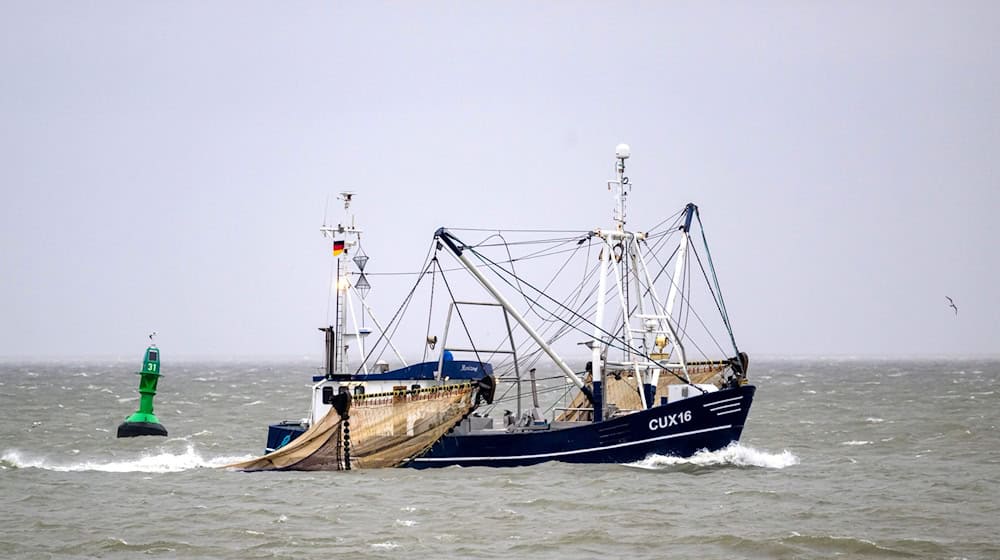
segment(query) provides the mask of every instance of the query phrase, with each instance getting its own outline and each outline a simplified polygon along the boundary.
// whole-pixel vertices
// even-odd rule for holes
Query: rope
[[[696,249],[692,246],[692,252],[695,256],[706,282],[708,282],[707,274]],[[724,353],[720,343],[716,340],[714,336],[698,315],[696,313],[696,316],[709,335],[715,343],[717,348]],[[713,300],[716,304],[717,309],[723,314],[723,309],[719,306],[719,302],[711,286],[709,283],[708,288],[713,297]],[[732,338],[733,336],[731,329],[723,316],[724,322],[726,326],[735,349],[736,349],[735,342]],[[736,350],[736,356],[740,355],[739,354],[738,350]],[[703,356],[707,357],[706,353],[702,352]]]
[[[700,218],[700,211],[695,207],[695,216],[697,217],[706,253],[716,290],[718,293],[718,304],[722,317],[727,329],[737,357],[739,356],[739,352],[725,306],[721,291],[707,241],[704,229],[703,224]]]
[[[442,272],[441,276],[446,288],[453,303],[459,319],[471,345],[477,361],[482,365],[483,362],[475,343],[462,314],[460,305],[458,305],[447,279],[446,275]]]
[[[425,333],[425,340],[429,339],[433,312],[434,291],[436,278],[436,272],[432,270],[431,275],[430,301],[428,307],[428,312],[427,327]],[[427,361],[427,355],[429,348],[429,344],[424,344],[424,350],[422,359],[422,363]],[[437,263],[437,258],[436,253],[432,259],[433,262]]]
[[[605,347],[622,350],[625,354],[637,354],[651,360],[647,352],[635,347],[628,341],[619,338],[619,334],[624,330],[624,324],[613,334],[583,316],[576,310],[570,308],[553,298],[546,293],[502,266],[497,262],[485,256],[473,247],[463,244],[466,250],[478,257],[497,277],[509,286],[522,293],[526,300],[537,306],[545,308],[537,299],[529,297],[521,288],[521,284],[527,286],[532,290],[551,302],[557,307],[568,312],[571,318],[578,319],[575,323],[567,319],[562,319],[567,327],[591,337],[578,326],[582,323],[609,337]],[[685,381],[683,377],[669,369],[665,370],[679,379]],[[515,286],[505,275],[515,278],[517,282]]]
[[[408,307],[413,296],[433,261],[429,259],[431,252],[435,245],[432,241],[428,254],[425,257],[425,265],[417,280],[412,287],[402,303],[393,316],[371,348],[354,373],[358,374],[370,359],[383,340],[389,340],[399,326],[398,320]],[[384,344],[375,361],[381,358],[388,344]],[[392,333],[387,332],[392,326]]]
[[[652,360],[647,353],[633,346],[627,341],[621,339],[581,315],[576,311],[567,307],[550,296],[546,294],[530,283],[521,279],[524,284],[559,307],[567,311],[581,322],[593,327],[599,332],[608,336],[608,342],[605,347],[619,349],[626,353],[630,352]],[[512,272],[500,266],[490,259],[473,248],[465,246],[466,250],[480,258],[497,277],[514,289],[514,285],[506,278],[499,273],[498,269],[508,275],[514,276]],[[664,369],[680,380],[687,382],[683,377],[669,369]],[[575,325],[571,325],[567,320],[566,324],[579,331],[584,332]],[[536,299],[530,299],[537,305],[542,306]],[[611,340],[614,340],[617,344],[612,345]]]

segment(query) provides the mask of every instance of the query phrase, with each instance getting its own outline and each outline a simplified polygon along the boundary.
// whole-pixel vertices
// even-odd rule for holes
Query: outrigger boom
[[[518,323],[556,364],[565,376],[571,380],[588,398],[592,404],[594,400],[593,395],[582,379],[579,378],[565,362],[544,340],[536,331],[483,274],[468,259],[463,253],[463,243],[443,227],[436,230],[435,237],[441,240],[479,282]]]

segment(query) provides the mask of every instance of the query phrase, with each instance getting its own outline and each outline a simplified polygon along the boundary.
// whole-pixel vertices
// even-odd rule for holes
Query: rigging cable
[[[428,312],[427,325],[425,333],[425,341],[422,362],[426,362],[429,348],[430,331],[433,313],[434,289],[435,288],[436,272],[432,268],[431,275],[430,300],[428,306]],[[437,256],[435,252],[432,262],[437,262]]]
[[[719,342],[714,336],[709,328],[697,313],[692,310],[695,316],[713,341],[718,349],[724,354],[726,354]],[[691,250],[699,264],[703,277],[708,282],[707,274],[706,273],[697,250],[692,245]],[[713,297],[713,301],[718,309],[718,304],[711,286],[709,284],[708,289]],[[704,351],[699,348],[698,349],[705,355]]]
[[[720,314],[727,331],[735,352],[735,356],[739,356],[739,352],[722,300],[721,293],[717,293],[718,287],[717,282],[714,291],[709,278],[699,254],[696,250],[692,250],[698,261],[710,293],[712,294],[713,299]],[[708,259],[711,268],[711,258],[709,254]],[[714,277],[714,269],[713,274]]]
[[[579,319],[599,332],[609,336],[609,341],[607,346],[641,355],[648,359],[653,360],[646,353],[641,352],[626,341],[619,339],[603,328],[564,305],[526,281],[522,280],[522,282],[540,295],[552,302],[557,306],[567,310],[573,316]],[[500,279],[514,289],[514,285],[509,280],[497,272],[498,269],[508,275],[513,275],[510,271],[498,265],[493,261],[473,248],[468,246],[464,246],[467,250],[478,257]],[[681,376],[671,370],[667,369],[674,376],[688,384],[691,384]],[[619,344],[612,346],[610,342],[614,338]],[[573,328],[582,332],[575,324]],[[533,299],[537,305],[542,305]]]
[[[483,362],[472,336],[464,319],[459,305],[458,305],[446,276],[442,271],[442,280],[454,305],[455,310],[472,347],[473,352],[481,367]],[[443,345],[442,352],[444,352],[445,348]],[[437,263],[437,258],[433,260]]]
[[[425,264],[421,273],[407,295],[386,326],[386,329],[381,331],[379,337],[375,342],[365,357],[361,362],[355,372],[356,375],[361,371],[363,367],[370,359],[383,340],[388,340],[398,327],[397,321],[408,306],[413,296],[433,261],[430,260],[431,252],[435,245],[433,241],[424,260]],[[386,343],[382,348],[376,360],[381,358],[388,344]],[[392,328],[392,333],[387,333],[388,329],[394,325],[396,326]]]
[[[533,253],[529,253],[514,260],[521,261],[546,257],[568,252],[575,251],[575,247],[558,250],[543,250]],[[390,272],[365,272],[369,276],[414,276],[422,274],[424,272],[414,272],[392,271]],[[457,266],[452,268],[441,268],[441,272],[456,272],[466,270],[461,266]],[[501,264],[507,264],[511,261],[496,261]],[[503,244],[491,244],[490,247],[500,246]],[[579,241],[579,238],[573,238],[568,241]],[[561,245],[566,243],[567,241],[559,240]],[[554,244],[554,241],[549,242]]]
[[[720,286],[719,285],[715,269],[712,260],[703,224],[700,217],[700,211],[695,206],[695,216],[697,217],[707,257],[718,297],[719,308],[721,312],[723,320],[726,326],[737,357],[739,356],[739,352],[725,306]]]
[[[555,281],[566,267],[572,260],[574,256],[581,247],[580,243],[575,243],[570,254],[542,290],[547,290]],[[514,262],[517,260],[512,257],[509,247],[502,235],[498,235],[502,241],[504,239],[504,244],[509,260],[511,272],[517,283],[520,284],[520,280],[516,273]],[[555,318],[547,319],[537,312],[527,298],[523,298],[528,305],[528,310],[544,322],[558,322],[558,316],[551,312],[548,313]],[[519,285],[517,291],[524,295]],[[577,239],[573,238],[567,242],[577,241]],[[559,245],[566,244],[564,242]]]
[[[557,314],[550,312],[555,318],[547,321],[536,312],[535,314],[545,323],[539,330],[539,335],[546,335],[551,328],[558,325],[559,329],[549,339],[550,343],[562,337],[566,330],[566,322]],[[589,259],[592,243],[587,244],[587,257],[584,261],[584,276],[573,290],[574,294],[570,300],[570,305],[574,305],[581,295],[589,277],[596,271],[596,266],[589,269]],[[539,346],[535,351],[527,353],[521,363],[530,368],[541,359],[541,349]],[[546,286],[546,289],[555,281],[572,259],[572,254],[560,268]],[[512,355],[498,363],[497,368],[508,367],[508,361],[514,360]],[[525,336],[518,348],[533,343],[530,336]],[[577,242],[574,252],[579,248],[583,241],[589,241],[593,238],[591,234]],[[530,309],[532,305],[524,295],[523,291],[518,289]]]

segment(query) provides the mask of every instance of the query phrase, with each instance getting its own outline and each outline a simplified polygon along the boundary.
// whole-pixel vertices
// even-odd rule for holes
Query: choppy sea
[[[116,439],[116,426],[138,406],[136,362],[0,363],[0,558],[446,558],[943,558],[1000,558],[1000,360],[954,360],[760,359],[750,367],[751,381],[759,387],[740,445],[684,459],[654,456],[635,464],[589,466],[552,463],[522,468],[391,469],[332,473],[244,473],[215,468],[262,452],[268,422],[304,417],[308,408],[307,386],[313,370],[303,363],[171,363],[165,355],[155,412],[171,435],[165,438]]]

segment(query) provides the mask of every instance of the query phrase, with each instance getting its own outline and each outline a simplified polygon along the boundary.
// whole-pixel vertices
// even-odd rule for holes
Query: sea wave
[[[628,464],[627,466],[655,470],[661,470],[679,466],[712,467],[722,466],[743,467],[753,467],[775,469],[782,469],[799,463],[799,458],[787,449],[779,453],[772,453],[755,449],[737,442],[717,451],[701,451],[690,457],[685,458],[672,456],[652,455],[640,461]]]
[[[102,472],[132,472],[165,473],[178,472],[200,468],[214,468],[249,459],[251,456],[232,456],[204,457],[191,445],[183,453],[177,453],[166,451],[158,453],[144,453],[136,457],[105,461],[99,460],[80,461],[74,462],[26,453],[15,449],[5,450],[0,458],[0,468],[35,468],[63,472],[97,471]]]

